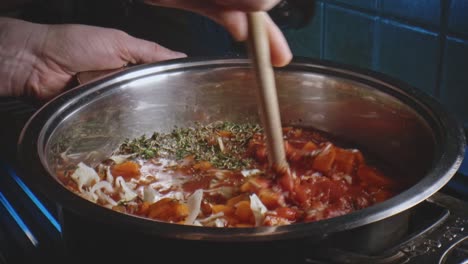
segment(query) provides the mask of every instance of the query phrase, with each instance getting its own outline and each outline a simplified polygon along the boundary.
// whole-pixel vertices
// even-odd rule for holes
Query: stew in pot
[[[132,215],[171,223],[215,227],[239,227],[276,226],[315,221],[343,215],[389,199],[401,190],[402,183],[396,181],[391,172],[373,162],[358,149],[344,146],[327,134],[311,129],[296,127],[283,127],[286,156],[291,170],[270,170],[263,131],[258,124],[242,124],[227,122],[215,122],[207,125],[198,124],[188,128],[176,128],[169,133],[155,133],[150,137],[144,136],[124,141],[115,153],[97,166],[91,167],[84,163],[72,164],[65,158],[57,171],[58,178],[68,189],[93,202],[113,210]]]

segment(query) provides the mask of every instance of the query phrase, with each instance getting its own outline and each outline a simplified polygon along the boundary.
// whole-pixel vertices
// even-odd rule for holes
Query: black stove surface
[[[466,161],[458,173],[446,187],[427,200],[410,210],[408,225],[398,239],[391,240],[392,234],[388,235],[389,241],[378,241],[369,236],[367,240],[355,241],[352,232],[326,241],[318,246],[301,248],[290,263],[456,263],[468,263],[468,202],[468,174],[468,165]],[[0,103],[0,173],[0,264],[19,263],[71,263],[62,238],[62,229],[58,207],[29,188],[16,173],[15,146],[21,129],[37,108],[29,103],[10,98],[1,98]],[[256,260],[252,257],[252,261],[264,263],[265,259]]]

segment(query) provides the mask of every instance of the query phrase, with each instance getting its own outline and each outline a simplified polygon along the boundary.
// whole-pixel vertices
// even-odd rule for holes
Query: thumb
[[[149,41],[133,37],[128,34],[126,39],[123,43],[123,60],[135,64],[141,64],[173,59],[187,57],[186,54],[168,49],[156,43]]]

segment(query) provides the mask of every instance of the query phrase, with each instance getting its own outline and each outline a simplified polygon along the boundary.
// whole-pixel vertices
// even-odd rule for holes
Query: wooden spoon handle
[[[273,68],[271,62],[269,42],[268,36],[265,25],[265,21],[263,12],[253,12],[247,14],[248,18],[249,32],[249,44],[250,54],[255,68],[258,88],[258,97],[260,105],[260,115],[266,135],[268,155],[270,166],[277,166],[281,168],[288,168],[288,166],[285,155],[283,136],[280,114]]]

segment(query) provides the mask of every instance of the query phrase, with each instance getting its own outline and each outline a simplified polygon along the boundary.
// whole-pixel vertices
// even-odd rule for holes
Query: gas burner
[[[445,194],[439,192],[411,210],[409,224],[406,235],[396,241],[388,248],[384,248],[376,251],[372,244],[380,241],[354,241],[351,244],[348,238],[346,245],[355,245],[361,243],[369,243],[371,245],[357,246],[353,249],[338,247],[331,245],[311,251],[306,259],[306,263],[316,264],[331,263],[361,263],[388,264],[413,263],[417,264],[422,263],[468,263],[468,203]],[[390,234],[388,239],[391,241],[392,235]]]

